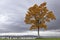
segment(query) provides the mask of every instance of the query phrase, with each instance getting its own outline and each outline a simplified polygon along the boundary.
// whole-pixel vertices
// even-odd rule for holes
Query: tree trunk
[[[39,30],[39,26],[38,29],[38,39],[40,37]]]

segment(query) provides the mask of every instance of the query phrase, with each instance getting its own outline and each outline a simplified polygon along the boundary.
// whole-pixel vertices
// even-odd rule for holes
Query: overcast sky
[[[59,30],[60,28],[60,0],[56,1],[58,0],[0,0],[0,33],[5,32],[18,32],[31,31],[29,29],[30,27],[31,26],[24,23],[24,18],[27,11],[29,7],[35,4],[38,4],[39,5],[44,2],[47,2],[47,5],[48,9],[49,9],[53,11],[55,16],[56,16],[56,20],[54,21],[49,22],[51,23],[47,23],[48,27],[48,30],[56,30],[54,29]]]

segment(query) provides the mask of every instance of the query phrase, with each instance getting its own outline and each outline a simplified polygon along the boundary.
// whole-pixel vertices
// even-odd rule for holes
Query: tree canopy
[[[56,18],[53,12],[53,11],[48,10],[48,8],[46,6],[46,2],[43,3],[39,5],[35,4],[33,6],[29,8],[26,14],[24,22],[27,24],[31,24],[30,30],[35,29],[39,28],[37,27],[47,29],[47,27],[46,22],[50,22],[52,20],[56,20]]]

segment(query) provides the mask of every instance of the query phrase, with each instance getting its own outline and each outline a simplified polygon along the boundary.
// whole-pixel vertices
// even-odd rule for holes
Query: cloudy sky
[[[56,17],[56,20],[54,21],[49,22],[51,23],[47,23],[48,27],[47,31],[48,30],[58,30],[59,32],[60,28],[60,0],[56,1],[58,0],[0,0],[0,33],[5,32],[18,32],[31,31],[29,29],[30,27],[31,26],[24,23],[24,19],[26,12],[30,6],[35,5],[33,4],[38,4],[39,5],[44,2],[47,2],[47,5],[48,9],[52,10],[54,13]]]

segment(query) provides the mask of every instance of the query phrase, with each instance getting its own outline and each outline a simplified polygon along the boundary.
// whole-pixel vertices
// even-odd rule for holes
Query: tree
[[[25,20],[24,20],[26,24],[31,24],[32,26],[31,25],[30,30],[34,29],[38,29],[38,38],[40,36],[39,33],[39,29],[42,28],[47,29],[47,27],[46,22],[50,22],[52,20],[56,20],[56,18],[53,12],[48,10],[48,8],[46,6],[46,2],[43,3],[38,6],[37,4],[36,4],[29,8],[25,17]]]

